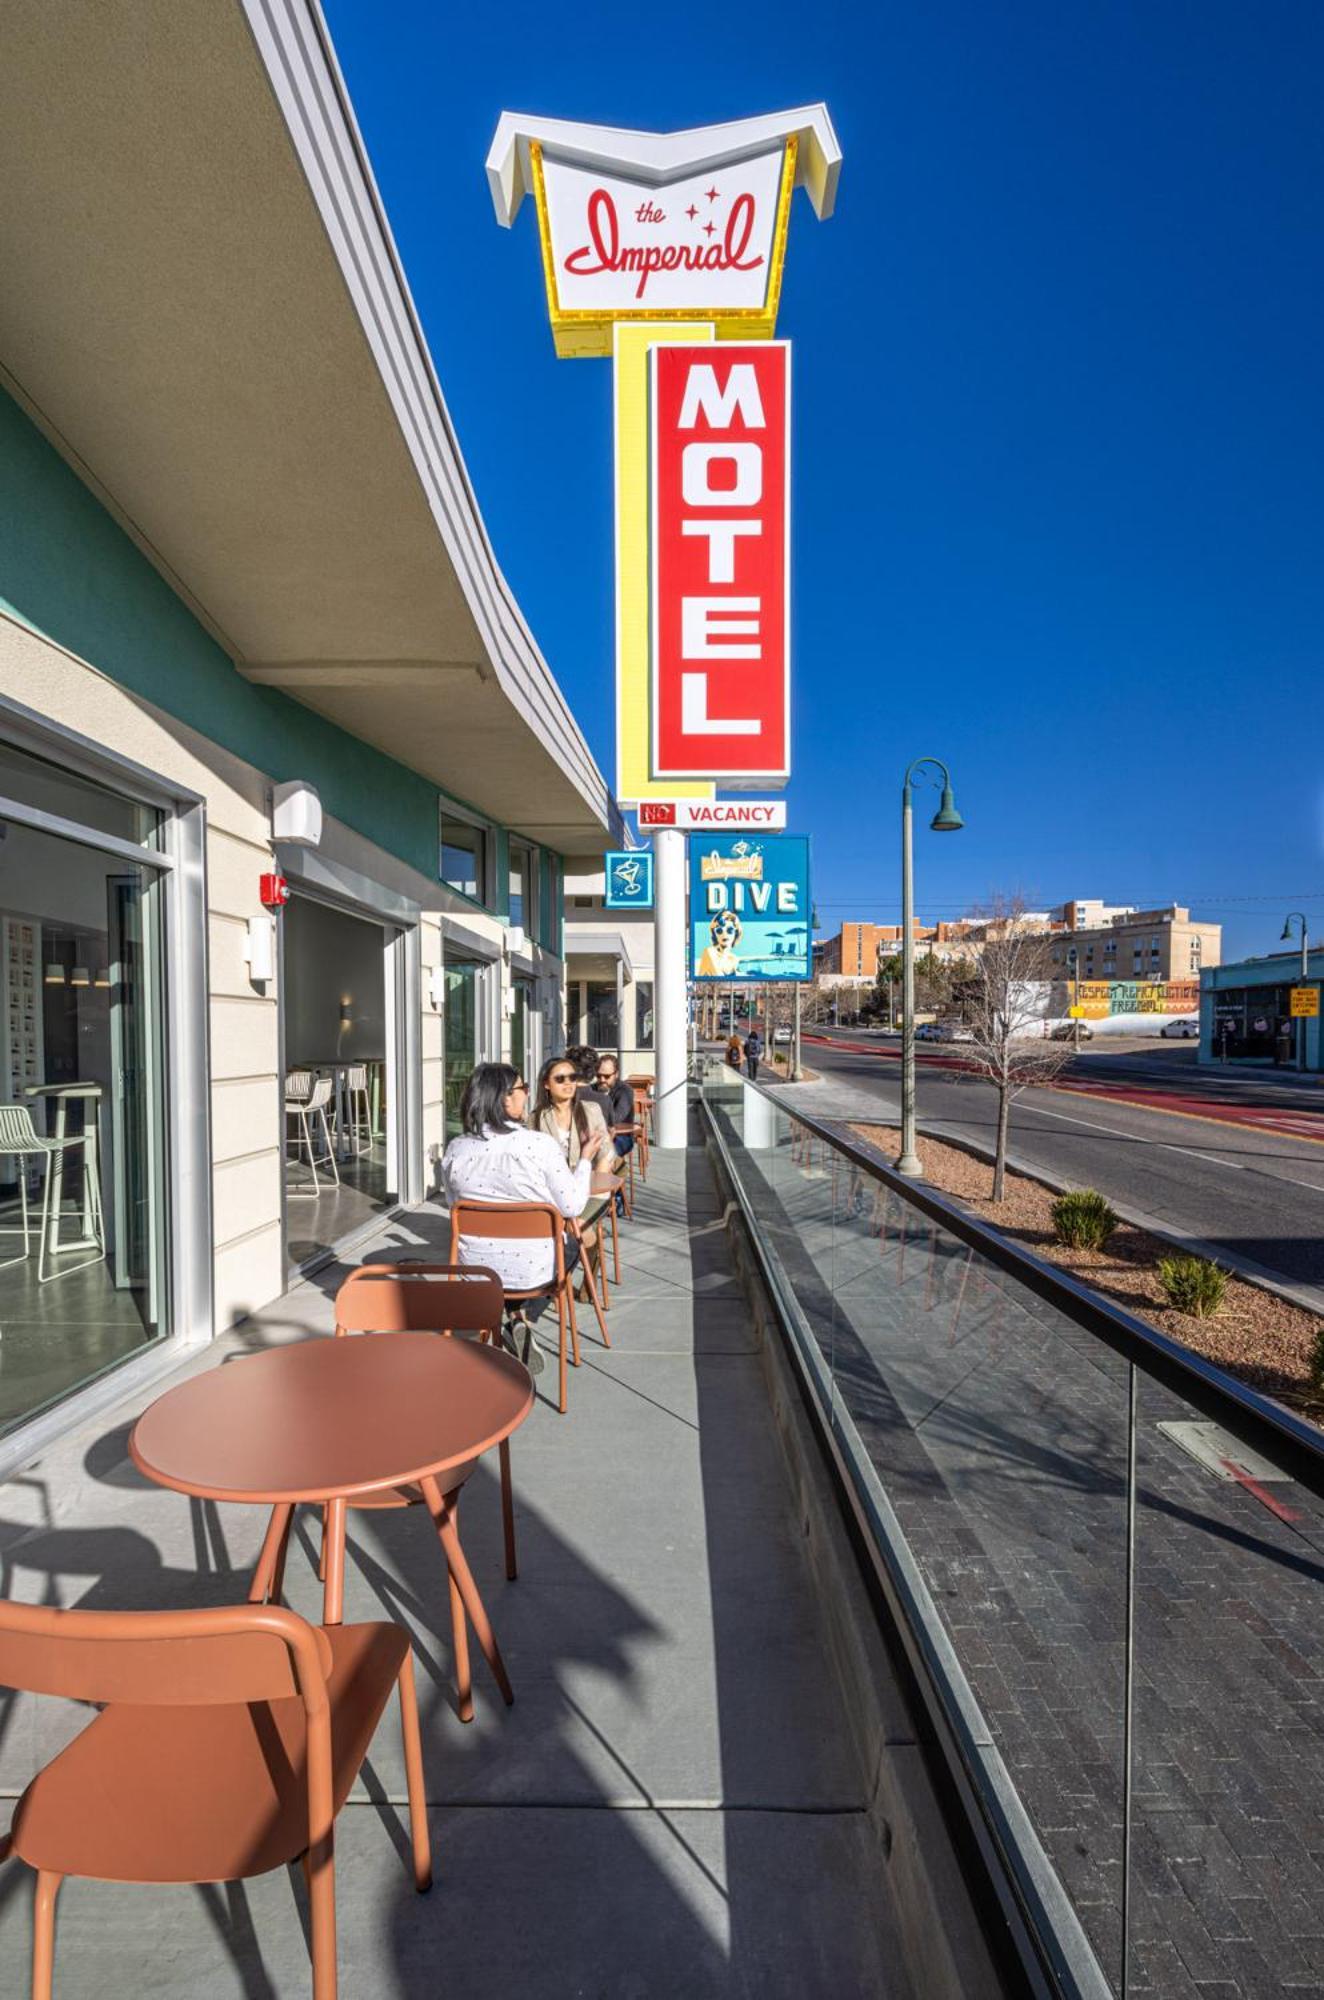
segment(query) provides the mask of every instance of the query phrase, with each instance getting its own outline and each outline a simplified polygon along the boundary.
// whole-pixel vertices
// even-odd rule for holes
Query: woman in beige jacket
[[[579,1095],[580,1071],[567,1055],[547,1059],[540,1071],[532,1121],[534,1129],[550,1136],[560,1147],[572,1172],[584,1156],[592,1157],[594,1172],[612,1171],[619,1166],[606,1123],[598,1104]],[[598,1245],[598,1226],[594,1224],[582,1231],[584,1257]],[[580,1297],[587,1296],[581,1280]]]

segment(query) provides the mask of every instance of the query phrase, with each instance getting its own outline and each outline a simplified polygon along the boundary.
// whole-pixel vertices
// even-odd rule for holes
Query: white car
[[[787,1045],[791,1043],[793,1038],[792,1028],[783,1024],[775,1029],[772,1038],[774,1046]]]
[[[1182,1017],[1166,1022],[1160,1029],[1160,1036],[1164,1038],[1190,1039],[1199,1037],[1200,1026],[1198,1017]]]

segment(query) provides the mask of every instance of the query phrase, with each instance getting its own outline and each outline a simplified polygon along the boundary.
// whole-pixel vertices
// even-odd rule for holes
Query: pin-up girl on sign
[[[701,955],[697,970],[699,977],[730,977],[739,970],[739,958],[735,948],[741,936],[742,926],[734,912],[728,909],[720,911],[712,918],[710,925],[710,942]]]

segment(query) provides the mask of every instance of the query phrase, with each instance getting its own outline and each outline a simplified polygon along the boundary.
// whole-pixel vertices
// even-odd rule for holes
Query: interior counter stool
[[[580,1366],[579,1337],[564,1248],[566,1233],[578,1236],[578,1222],[570,1222],[550,1203],[485,1203],[467,1200],[454,1202],[451,1209],[450,1259],[458,1264],[461,1240],[466,1237],[502,1241],[544,1242],[550,1246],[554,1261],[553,1276],[543,1285],[527,1288],[502,1287],[507,1305],[517,1305],[553,1298],[558,1317],[559,1412],[567,1412],[567,1334],[571,1344],[574,1366]],[[611,1345],[588,1256],[581,1256],[581,1264],[605,1346]]]
[[[291,1197],[318,1196],[322,1190],[317,1167],[329,1167],[332,1184],[339,1186],[340,1177],[327,1117],[327,1106],[331,1099],[333,1087],[332,1078],[321,1076],[312,1080],[309,1093],[302,1097],[285,1094],[284,1105],[287,1120],[292,1116],[296,1120],[295,1160],[305,1153],[312,1181],[312,1186],[287,1185],[287,1194]],[[319,1123],[322,1145],[320,1154],[315,1148]]]
[[[44,1176],[39,1239],[38,1278],[42,1284],[105,1259],[105,1230],[99,1180],[94,1164],[88,1161],[85,1135],[48,1138],[37,1133],[29,1107],[0,1103],[0,1156],[15,1159],[20,1199],[20,1224],[9,1233],[22,1234],[23,1248],[19,1256],[0,1260],[0,1268],[27,1260],[32,1226],[30,1219],[27,1183],[27,1164],[29,1157],[41,1162]],[[52,1267],[52,1260],[61,1254],[58,1238],[59,1212],[53,1205],[64,1153],[83,1149],[91,1235],[85,1245],[69,1244],[68,1249],[91,1247],[95,1254],[59,1268]]]
[[[391,1332],[472,1333],[499,1343],[504,1301],[499,1277],[488,1269],[408,1261],[370,1264],[356,1268],[341,1286],[335,1301],[335,1337]],[[459,1715],[462,1722],[474,1719],[466,1612],[446,1542],[457,1548],[459,1496],[478,1465],[475,1459],[441,1476],[447,1487],[439,1499],[446,1516],[445,1531],[423,1487],[411,1485],[356,1497],[347,1502],[351,1511],[395,1510],[427,1504],[447,1559]],[[280,1600],[294,1508],[274,1507],[249,1597]],[[509,1439],[498,1445],[506,1574],[511,1581],[518,1577]],[[474,1630],[507,1705],[514,1695],[485,1610]],[[323,1507],[320,1576],[325,1574],[327,1510]]]
[[[319,1628],[281,1607],[254,1604],[173,1612],[63,1611],[0,1600],[0,1685],[102,1706],[102,1712],[28,1784],[0,1849],[34,1869],[33,2000],[52,2000],[56,1898],[66,1876],[136,1884],[196,1884],[246,1879],[302,1859],[309,1884],[313,2000],[335,2000],[337,1976],[334,1841],[335,1820],[356,1780],[393,1686],[399,1689],[415,1886],[421,1893],[432,1881],[419,1723],[408,1634],[389,1622]]]
[[[360,1157],[370,1152],[373,1141],[373,1123],[370,1105],[368,1068],[366,1064],[349,1064],[346,1069],[344,1094],[347,1128],[343,1141],[352,1157]]]

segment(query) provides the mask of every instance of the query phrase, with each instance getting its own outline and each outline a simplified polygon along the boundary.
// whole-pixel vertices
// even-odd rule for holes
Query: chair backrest
[[[453,1202],[450,1209],[452,1248],[459,1237],[466,1236],[499,1240],[548,1239],[559,1243],[568,1220],[551,1203],[490,1203],[465,1199]]]
[[[121,1702],[142,1706],[239,1704],[301,1696],[309,1716],[326,1713],[326,1682],[333,1658],[325,1634],[282,1606],[250,1604],[165,1612],[88,1611],[19,1604],[0,1598],[0,1685],[97,1704]]]
[[[37,1133],[28,1107],[10,1104],[0,1104],[0,1146],[7,1151],[21,1150],[42,1151],[42,1142]]]
[[[318,1077],[313,1084],[311,1095],[308,1100],[308,1109],[315,1111],[323,1110],[330,1100],[333,1088],[332,1079],[325,1077]]]
[[[350,1065],[347,1070],[347,1089],[354,1091],[366,1091],[368,1086],[366,1065]]]
[[[287,1072],[285,1080],[285,1096],[291,1099],[305,1099],[310,1095],[312,1087],[312,1075],[310,1071],[297,1069]]]
[[[498,1275],[485,1267],[405,1262],[397,1264],[376,1263],[358,1267],[341,1286],[335,1301],[337,1333],[369,1333],[403,1331],[500,1333],[505,1296]]]

